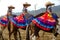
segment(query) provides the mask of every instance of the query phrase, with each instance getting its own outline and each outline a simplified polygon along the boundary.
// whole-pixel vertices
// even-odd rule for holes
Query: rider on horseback
[[[47,2],[46,5],[46,12],[47,10],[50,14],[51,12],[52,17],[57,21],[58,17],[57,14],[53,13],[52,12],[52,8],[51,10],[52,6],[53,5],[55,5],[53,3],[49,2]]]
[[[58,17],[56,13],[52,13],[52,8],[51,10],[52,5],[55,5],[53,3],[49,2],[47,2],[46,5],[46,12],[47,10],[50,14],[51,12],[52,17],[55,19],[56,23],[57,25],[58,23]],[[56,26],[55,24],[54,31],[55,37],[56,35],[56,30],[57,32]]]
[[[27,11],[27,7],[32,6],[30,4],[26,3],[27,4],[23,4],[23,12],[25,19],[28,25],[32,20],[33,18],[33,15],[29,14]]]
[[[38,17],[34,20],[33,19],[33,23],[35,23],[35,25],[39,28],[40,28],[45,31],[49,31],[55,27],[56,23],[55,19],[56,20],[58,20],[54,18],[57,18],[57,15],[54,15],[53,17],[52,12],[51,6],[55,4],[52,4],[54,3],[48,2],[46,4],[46,12],[44,12],[44,14]]]
[[[18,16],[11,18],[12,23],[17,27],[20,28],[25,29],[28,24],[30,24],[33,18],[33,16],[27,12],[27,7],[31,6],[29,5],[31,4],[26,3],[24,4],[23,5],[23,10],[22,14],[21,14]]]

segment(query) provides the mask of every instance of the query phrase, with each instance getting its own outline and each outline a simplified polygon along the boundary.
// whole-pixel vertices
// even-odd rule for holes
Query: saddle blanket
[[[10,18],[11,22],[16,26],[19,28],[24,28],[31,23],[34,17],[30,14],[24,14],[26,15],[22,14],[16,17]]]
[[[45,14],[39,17],[35,18],[32,22],[39,28],[45,31],[49,31],[54,28],[54,26],[56,22],[54,18],[51,16],[53,15],[51,15],[47,12],[45,12]]]
[[[6,15],[5,17],[0,18],[0,24],[4,26],[7,26],[8,22]]]

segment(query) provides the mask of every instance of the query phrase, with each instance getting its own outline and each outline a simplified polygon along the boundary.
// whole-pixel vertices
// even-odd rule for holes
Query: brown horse
[[[4,31],[4,29],[7,27],[0,24],[0,37],[1,39],[0,40],[4,40],[4,38],[3,38],[3,31]],[[4,17],[6,17],[5,15]],[[0,19],[0,20],[2,20]],[[1,17],[0,18],[1,18]]]
[[[21,32],[17,29],[19,28],[17,28],[12,25],[11,21],[9,21],[8,24],[8,26],[4,26],[0,24],[0,38],[4,40],[3,36],[3,32],[5,28],[7,28],[9,33],[9,40],[11,40],[11,36],[13,32],[14,34],[14,39],[17,40],[16,38],[17,36],[16,35],[18,31],[19,35],[19,39],[20,37],[21,38],[20,33]],[[17,15],[11,15],[15,17]],[[6,15],[5,17],[7,17]],[[20,39],[20,40],[21,40],[21,39]]]
[[[30,40],[30,38],[29,38],[29,28],[31,27],[31,24],[26,25],[25,28],[23,28],[23,30],[26,30],[26,40]],[[11,33],[14,32],[15,35],[14,35],[16,40],[18,40],[16,36],[17,36],[18,29],[21,29],[16,27],[15,25],[12,24],[12,22],[10,26],[13,27],[13,29]],[[29,16],[27,16],[27,18],[31,18],[31,16],[34,16],[30,14],[26,14],[25,17],[26,15],[29,15]],[[20,37],[21,38],[21,36]],[[12,26],[11,25],[12,25]],[[20,40],[21,40],[21,39]]]
[[[17,31],[19,34],[19,36],[20,40],[21,40],[21,36],[20,33],[19,28],[18,28],[12,24],[11,20],[10,20],[9,16],[15,17],[17,16],[11,15],[11,11],[8,11],[7,15],[8,14],[7,16],[6,16],[8,20],[7,28],[9,33],[9,40],[11,40],[11,34],[14,33],[14,36],[15,40],[18,40],[17,35]],[[30,25],[27,25],[25,29],[26,31],[26,40],[29,40],[29,29]],[[1,24],[0,26],[1,30],[5,29],[7,27],[3,27]],[[3,28],[4,29],[1,28],[2,26]],[[1,33],[2,35],[2,30]],[[28,33],[27,34],[27,32],[28,32]]]
[[[3,27],[0,23],[0,40],[4,40],[3,36],[3,32],[5,28],[6,27]]]
[[[20,33],[19,28],[18,28],[14,25],[12,23],[9,17],[8,23],[7,30],[8,28],[9,36],[9,40],[11,40],[11,34],[14,33],[14,39],[17,40],[18,40],[17,35],[17,31],[19,34],[19,36],[20,40],[21,40],[21,36]],[[29,40],[29,29],[30,25],[31,24],[27,25],[25,29],[22,30],[26,30],[26,40]],[[11,15],[14,17],[17,17],[13,15]],[[2,25],[0,26],[2,27]],[[4,28],[4,27],[3,26],[3,28]],[[5,26],[5,28],[6,28],[6,27]],[[4,29],[2,29],[2,30],[3,30]]]

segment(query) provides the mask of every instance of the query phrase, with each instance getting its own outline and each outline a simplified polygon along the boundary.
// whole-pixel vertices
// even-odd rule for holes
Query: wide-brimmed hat
[[[52,3],[49,1],[47,2],[46,2],[45,6],[51,6],[55,4],[53,3]]]
[[[11,9],[9,8],[15,9],[15,7],[13,7],[12,5],[7,8]]]
[[[27,2],[23,4],[24,8],[25,6],[28,7],[32,5],[30,4],[28,4]]]

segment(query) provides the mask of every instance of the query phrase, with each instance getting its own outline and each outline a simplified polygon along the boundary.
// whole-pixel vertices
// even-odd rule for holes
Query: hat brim
[[[23,6],[32,6],[29,4],[23,4]]]
[[[53,4],[48,4],[45,6],[53,6],[55,4],[51,3]]]
[[[11,9],[9,8],[15,9],[15,7],[10,6],[7,8]]]

